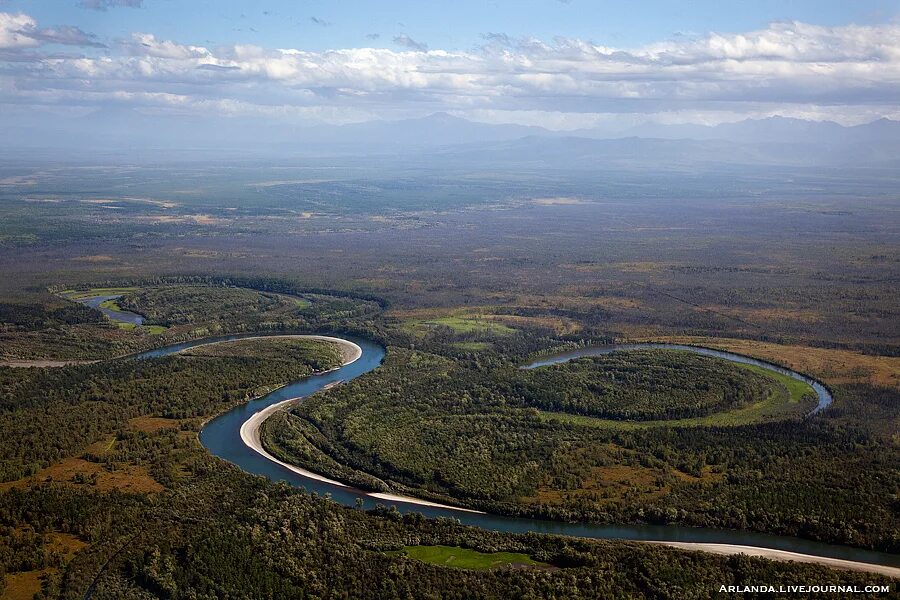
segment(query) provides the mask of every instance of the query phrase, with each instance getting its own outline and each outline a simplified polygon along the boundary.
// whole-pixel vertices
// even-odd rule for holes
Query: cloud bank
[[[151,33],[136,32],[124,40],[102,40],[75,27],[42,27],[28,14],[0,13],[0,103],[39,107],[96,108],[123,104],[157,110],[202,111],[343,121],[447,111],[508,122],[526,114],[530,123],[540,124],[540,114],[552,115],[551,125],[564,126],[566,115],[579,124],[621,115],[623,119],[655,119],[711,121],[769,114],[833,118],[846,123],[900,115],[900,24],[827,27],[797,22],[777,22],[757,31],[731,34],[714,33],[690,39],[667,40],[637,48],[616,48],[574,38],[516,39],[501,33],[484,34],[484,45],[459,52],[439,49],[401,34],[391,40],[402,49],[363,47],[315,52],[244,45],[213,48],[159,39]],[[135,0],[85,1],[92,7],[141,4]]]

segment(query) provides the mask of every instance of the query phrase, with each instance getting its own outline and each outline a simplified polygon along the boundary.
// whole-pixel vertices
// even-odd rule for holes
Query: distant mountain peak
[[[420,121],[433,121],[454,123],[455,122],[459,122],[474,123],[472,121],[456,116],[446,112],[436,112],[421,118]]]

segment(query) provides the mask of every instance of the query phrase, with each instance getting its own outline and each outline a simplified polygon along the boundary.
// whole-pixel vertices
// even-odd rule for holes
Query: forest
[[[518,199],[441,213],[371,210],[372,218],[333,211],[282,231],[276,207],[243,208],[196,236],[179,224],[117,226],[112,211],[67,205],[3,205],[0,211],[18,210],[1,254],[0,364],[89,361],[60,368],[0,368],[0,428],[3,452],[0,519],[5,590],[36,590],[43,597],[306,597],[622,597],[711,597],[720,582],[878,582],[880,577],[814,566],[687,552],[643,544],[497,534],[382,509],[368,514],[251,476],[207,454],[195,438],[205,419],[334,359],[285,346],[208,347],[161,359],[123,362],[121,356],[223,333],[350,333],[378,342],[389,349],[382,368],[273,416],[264,426],[266,447],[281,458],[366,489],[389,490],[501,513],[570,521],[696,525],[768,532],[897,553],[898,322],[891,289],[896,260],[879,225],[887,221],[876,193],[867,192],[868,209],[846,217],[860,233],[831,233],[823,210],[849,207],[850,189],[835,188],[834,206],[812,204],[801,214],[785,210],[762,190],[768,212],[761,218],[741,211],[742,195],[714,210],[694,197],[673,211],[635,193],[636,205],[596,200],[553,208]],[[750,370],[670,353],[615,355],[530,371],[518,368],[538,357],[583,346],[649,340],[703,345],[753,355],[826,381],[836,403],[814,419],[804,419],[810,402],[785,403],[784,384]],[[523,554],[552,568],[456,570],[402,556],[402,548],[439,546]],[[89,294],[97,288],[128,288],[116,302],[161,329],[123,329],[63,294]],[[756,412],[761,397],[778,399],[784,411]],[[132,204],[128,216],[153,218],[155,208]],[[821,253],[823,238],[839,250]],[[77,214],[78,228],[60,226]]]
[[[554,366],[528,370],[515,380],[521,388],[510,390],[509,397],[521,397],[523,405],[550,411],[559,411],[589,416],[632,421],[681,419],[703,416],[758,402],[771,394],[783,393],[772,378],[723,360],[674,351],[645,351],[641,352],[617,352],[603,357],[583,358]]]
[[[203,418],[285,381],[333,366],[341,358],[331,345],[288,338],[272,338],[199,347],[165,358],[102,362],[49,369],[0,368],[4,441],[4,484],[0,484],[0,564],[5,586],[21,586],[31,574],[38,574],[37,598],[252,597],[333,597],[378,598],[432,597],[615,598],[624,592],[639,597],[681,597],[686,594],[712,595],[716,585],[756,578],[782,581],[873,582],[882,578],[820,567],[740,557],[717,557],[631,543],[587,541],[549,536],[499,534],[461,526],[450,519],[428,520],[414,514],[402,516],[387,506],[365,513],[289,487],[246,474],[208,455],[194,436]],[[398,555],[398,548],[439,544],[481,551],[521,553],[550,569],[452,570]],[[439,376],[452,359],[397,349],[411,368],[432,369]],[[74,455],[78,457],[75,472],[64,469]],[[393,373],[393,360],[378,372]]]
[[[849,597],[851,593],[731,593],[722,586],[857,586],[859,598],[900,598],[900,0],[711,2],[561,0],[349,1],[0,0],[0,600],[678,600]]]
[[[341,364],[340,353],[333,347],[322,343],[292,341],[285,343],[284,354],[254,355],[255,346],[245,343],[220,353],[192,351],[184,356],[105,362],[54,369],[0,368],[0,429],[5,433],[0,440],[0,481],[9,481],[31,475],[61,459],[82,453],[89,445],[124,427],[129,419],[145,415],[174,419],[189,419],[217,413],[234,404],[264,393],[271,385],[292,381],[316,371],[322,371]]]
[[[616,420],[598,423],[550,419],[529,398],[547,367],[526,371],[502,366],[491,372],[482,363],[391,347],[382,369],[339,388],[312,396],[287,414],[277,415],[264,425],[264,443],[284,459],[367,488],[400,490],[440,500],[460,501],[472,507],[507,514],[608,523],[637,522],[749,529],[896,552],[900,538],[892,495],[900,482],[900,464],[891,433],[885,432],[883,422],[897,423],[897,390],[857,387],[835,389],[835,405],[820,419],[806,419],[804,410],[786,414],[779,419],[734,425],[654,423],[652,427],[633,427]],[[548,387],[556,398],[585,393],[585,366],[599,362],[594,359],[548,370],[552,375],[572,368],[580,377]],[[629,353],[626,358],[602,358],[617,370],[648,357]],[[644,393],[654,416],[667,396]],[[705,362],[684,356],[669,357],[673,369],[686,359],[688,368]],[[655,379],[660,387],[679,385],[678,378]],[[744,380],[755,383],[765,378],[749,371]],[[867,414],[878,410],[880,419],[873,424]],[[677,392],[672,412],[680,417]]]
[[[401,516],[385,508],[365,514],[294,489],[249,476],[193,450],[188,455],[183,481],[155,496],[93,491],[85,486],[51,484],[5,494],[0,510],[0,526],[22,533],[0,538],[0,556],[7,573],[43,566],[54,567],[54,576],[44,579],[38,597],[82,598],[211,597],[307,598],[312,597],[380,598],[619,598],[623,596],[664,598],[713,597],[721,583],[759,581],[873,584],[890,581],[880,576],[794,563],[783,563],[745,557],[721,557],[645,545],[616,542],[596,542],[542,535],[511,536],[462,527],[449,520],[427,520],[415,515]],[[521,552],[556,566],[557,570],[458,570],[388,556],[385,552],[409,545],[445,544],[489,552],[500,551]],[[46,545],[62,531],[90,544],[62,568]],[[158,452],[171,452],[171,448],[160,443]]]

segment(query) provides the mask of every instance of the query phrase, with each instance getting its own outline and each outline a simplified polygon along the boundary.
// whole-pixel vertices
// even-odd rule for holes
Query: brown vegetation
[[[155,432],[163,429],[174,428],[178,428],[184,420],[159,417],[147,416],[141,416],[129,420],[128,425],[128,429],[135,431],[147,432],[148,433]]]
[[[20,489],[51,482],[90,487],[99,491],[117,490],[135,493],[157,493],[165,489],[149,473],[146,467],[139,465],[128,465],[110,472],[103,464],[89,461],[82,458],[71,457],[38,471],[35,475],[10,482],[0,483],[0,492],[15,488]]]
[[[865,354],[857,351],[811,347],[799,345],[785,345],[759,341],[699,336],[670,336],[649,337],[637,336],[631,337],[628,341],[659,341],[707,346],[763,359],[772,362],[785,365],[799,372],[806,373],[831,385],[858,383],[896,387],[900,386],[900,357],[880,356]]]

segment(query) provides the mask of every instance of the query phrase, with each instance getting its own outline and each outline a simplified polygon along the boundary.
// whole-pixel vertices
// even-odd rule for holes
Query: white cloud
[[[36,29],[36,23],[34,19],[27,15],[19,13],[20,14],[4,13],[0,12],[0,49],[26,48],[36,46],[40,43],[32,37],[25,32]]]
[[[164,59],[181,60],[206,57],[211,55],[210,51],[203,47],[182,45],[171,41],[158,41],[153,34],[146,33],[134,33],[130,42],[125,46],[131,55],[150,56]]]
[[[38,28],[35,20],[30,16],[20,13],[16,14],[0,12],[0,49],[11,50],[36,47],[45,44],[57,44],[90,47],[106,47],[97,41],[95,36],[86,32],[75,26],[63,26],[56,28]]]
[[[424,114],[440,110],[566,129],[609,121],[611,115],[640,115],[620,119],[631,122],[649,119],[695,118],[702,122],[768,114],[826,116],[843,121],[896,114],[900,92],[900,25],[824,27],[800,23],[774,23],[760,31],[670,40],[632,49],[615,48],[577,39],[514,39],[499,33],[487,34],[485,47],[456,52],[433,49],[404,35],[393,40],[405,49],[353,48],[315,52],[241,45],[213,49],[156,38],[152,33],[137,33],[108,52],[69,57],[45,53],[44,44],[67,43],[89,47],[98,43],[93,36],[75,28],[40,29],[31,16],[0,12],[0,61],[8,62],[4,75],[14,83],[0,89],[0,102],[84,102],[124,101],[167,94],[187,99],[178,106],[230,106],[231,110],[276,117],[289,106],[311,115],[325,106],[346,115]]]

